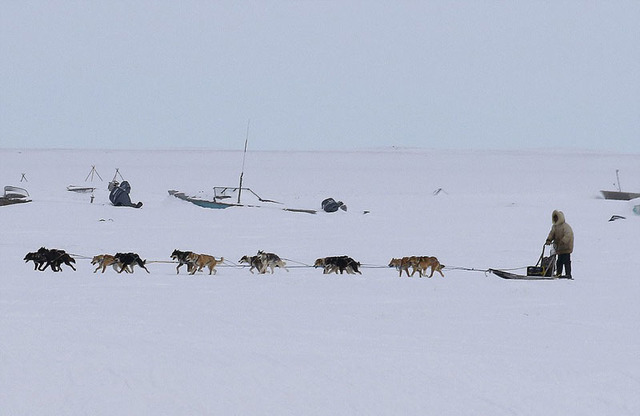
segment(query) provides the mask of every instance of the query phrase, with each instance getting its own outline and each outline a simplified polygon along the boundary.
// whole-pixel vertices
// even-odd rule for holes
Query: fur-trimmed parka
[[[552,227],[546,241],[547,244],[554,242],[556,246],[556,254],[569,254],[573,252],[574,239],[574,235],[571,227],[565,221],[565,217],[562,211],[554,210],[552,214]]]

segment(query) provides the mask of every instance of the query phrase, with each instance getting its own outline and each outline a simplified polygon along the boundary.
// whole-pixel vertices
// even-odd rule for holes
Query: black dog
[[[47,261],[43,253],[37,252],[30,252],[26,254],[24,258],[25,262],[32,261],[34,262],[34,270],[40,270],[42,266],[44,266],[45,265]]]
[[[130,253],[116,253],[114,257],[122,266],[118,273],[122,273],[124,271],[130,269],[133,273],[133,266],[137,265],[142,268],[150,274],[149,270],[145,267],[146,261],[141,259],[138,254],[129,252]]]
[[[179,262],[178,266],[176,267],[177,273],[178,275],[179,273],[179,268],[183,265],[187,265],[187,269],[188,273],[190,273],[192,269],[192,265],[187,259],[189,255],[193,254],[193,252],[189,251],[182,251],[175,249],[171,255],[171,258]]]
[[[76,268],[72,264],[76,262],[72,257],[63,250],[55,249],[49,249],[42,247],[36,252],[30,252],[24,257],[25,262],[33,261],[35,265],[35,270],[43,271],[50,266],[53,272],[57,272],[61,271],[61,265],[65,264],[71,267],[75,272]]]
[[[338,271],[342,274],[346,271],[349,274],[361,274],[358,268],[360,267],[360,263],[356,261],[350,257],[346,256],[335,256],[331,257],[320,258],[315,261],[314,267],[323,267],[323,274],[327,274],[335,272],[337,275]]]

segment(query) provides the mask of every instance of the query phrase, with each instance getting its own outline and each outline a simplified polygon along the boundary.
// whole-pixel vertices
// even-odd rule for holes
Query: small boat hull
[[[231,207],[249,207],[258,208],[264,205],[242,204],[225,203],[213,200],[207,200],[191,197],[182,192],[174,190],[169,190],[168,193],[177,198],[191,203],[204,208],[215,209],[225,209]],[[279,208],[285,211],[312,214],[316,214],[317,210],[308,209],[286,208]],[[263,200],[266,202],[275,202],[268,200]]]
[[[0,197],[0,206],[3,206],[17,204],[31,202],[31,200],[27,199],[17,199]]]
[[[185,193],[173,190],[169,190],[168,193],[173,196],[179,199],[190,202],[198,206],[206,208],[215,209],[223,209],[228,208],[234,206],[240,206],[242,205],[222,203],[214,201],[209,200],[205,200],[187,196]]]
[[[94,187],[87,187],[70,185],[67,188],[68,191],[82,193],[87,193],[94,192],[96,188]]]
[[[608,200],[617,200],[628,201],[640,197],[640,193],[625,192],[619,191],[607,191],[601,190],[603,197]]]

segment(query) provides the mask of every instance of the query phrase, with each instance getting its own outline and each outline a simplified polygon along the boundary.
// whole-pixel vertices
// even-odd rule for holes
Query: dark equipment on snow
[[[130,207],[139,208],[142,206],[142,201],[135,204],[132,203],[129,195],[131,188],[130,184],[126,180],[119,184],[113,181],[110,184],[111,191],[109,197],[110,200],[114,206],[126,206]]]
[[[555,264],[556,256],[555,251],[549,255],[551,256],[545,257],[544,254],[545,246],[543,246],[542,252],[540,257],[538,261],[535,266],[527,266],[527,276],[540,276],[551,277],[555,269]]]
[[[347,206],[341,201],[336,201],[332,198],[328,198],[324,200],[323,200],[321,204],[322,208],[324,211],[329,213],[338,211],[338,209],[340,209],[344,211],[347,211]]]
[[[29,199],[29,194],[26,189],[13,186],[4,186],[4,194],[0,196],[0,206],[16,204],[21,203],[31,202],[31,199]]]

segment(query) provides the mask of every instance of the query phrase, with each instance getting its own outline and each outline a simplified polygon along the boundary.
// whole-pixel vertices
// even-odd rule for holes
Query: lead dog
[[[188,256],[195,253],[188,251],[182,251],[175,249],[171,255],[171,258],[179,263],[177,267],[176,266],[177,274],[179,274],[179,270],[182,265],[186,265],[187,267],[187,273],[191,273],[192,266],[188,259]]]
[[[129,252],[130,253],[116,253],[114,257],[122,266],[118,273],[122,273],[125,269],[125,268],[130,267],[131,272],[133,272],[133,266],[137,265],[142,268],[148,273],[150,273],[148,269],[145,267],[146,261],[141,259],[138,254]]]
[[[34,270],[40,270],[41,267],[46,263],[46,259],[42,253],[36,252],[29,252],[24,256],[24,260],[27,264],[30,260],[34,262]]]
[[[358,268],[362,265],[361,264],[348,256],[333,256],[331,257],[319,258],[314,262],[314,267],[323,267],[323,274],[338,273],[342,274],[346,271],[348,275],[349,274],[361,274]]]
[[[217,264],[224,261],[224,257],[221,257],[219,260],[214,257],[209,255],[203,254],[189,253],[186,259],[188,263],[191,268],[190,274],[192,275],[206,267],[210,268],[209,269],[209,274],[216,274],[215,268]]]

